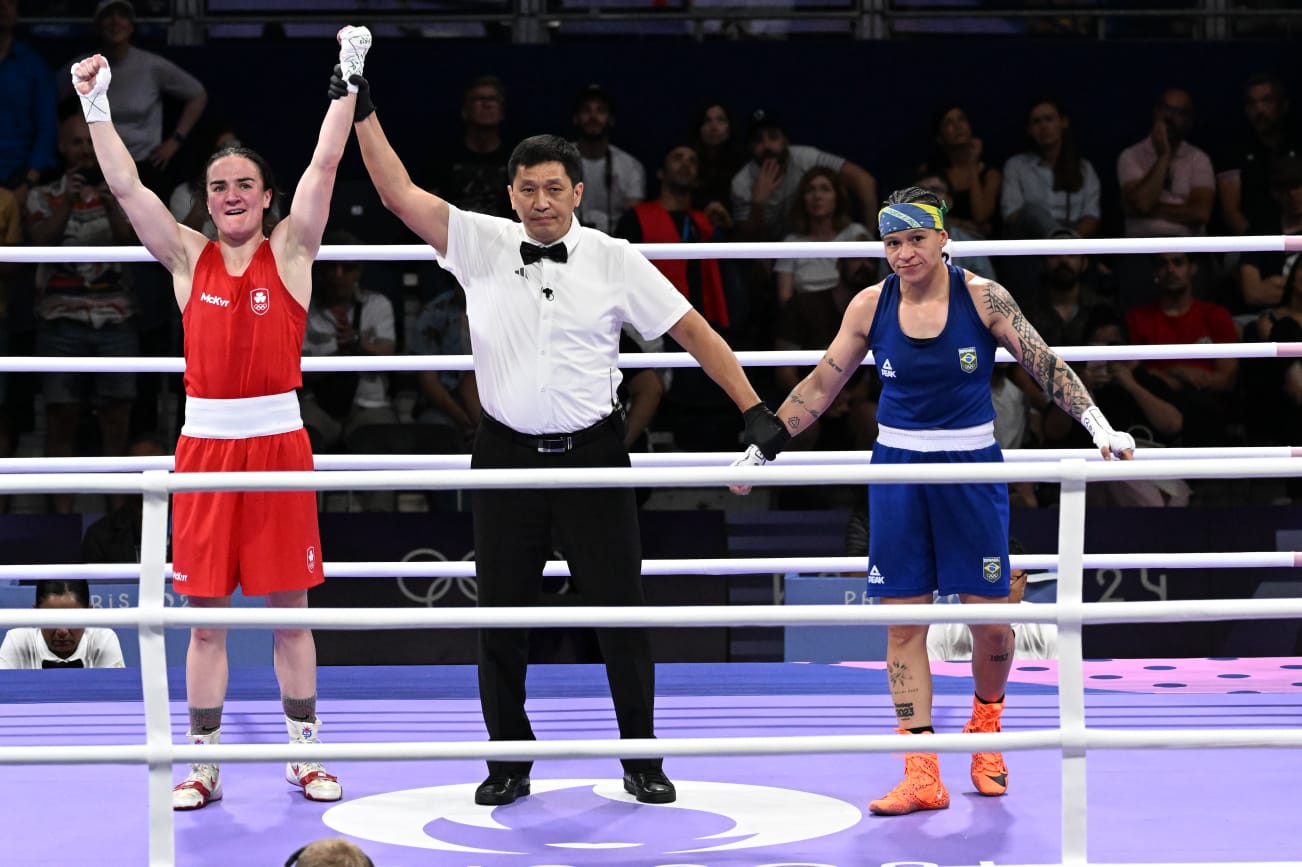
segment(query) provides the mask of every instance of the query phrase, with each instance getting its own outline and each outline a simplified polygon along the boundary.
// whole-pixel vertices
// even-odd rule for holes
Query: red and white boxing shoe
[[[336,777],[327,773],[322,763],[313,761],[286,763],[286,779],[290,784],[301,788],[305,797],[310,800],[327,802],[340,800],[342,796],[342,788]],[[318,733],[322,723],[319,719],[308,722],[299,722],[286,717],[286,721],[291,743],[314,744],[319,743]]]
[[[219,766],[213,763],[196,763],[190,765],[190,774],[180,783],[174,787],[172,798],[174,810],[180,811],[195,810],[222,798]],[[220,740],[220,728],[207,735],[188,735],[193,744],[218,744]]]

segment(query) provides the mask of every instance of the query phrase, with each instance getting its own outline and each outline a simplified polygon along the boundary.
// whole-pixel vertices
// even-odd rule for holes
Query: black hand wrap
[[[745,411],[744,415],[745,431],[745,441],[749,444],[757,446],[767,460],[773,460],[792,438],[773,411],[762,402]]]
[[[348,82],[343,80],[340,66],[336,65],[333,70],[329,88],[329,95],[331,99],[339,99],[348,95],[347,84],[352,82],[358,89],[354,115],[354,123],[360,122],[375,111],[369,92],[369,84],[361,75],[352,75]]]

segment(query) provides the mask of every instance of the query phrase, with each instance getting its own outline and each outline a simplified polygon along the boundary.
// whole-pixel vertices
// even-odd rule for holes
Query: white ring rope
[[[1084,479],[1094,481],[1221,478],[1282,478],[1302,476],[1302,457],[1263,457],[1259,458],[1181,459],[1146,461],[1088,461],[1081,459],[1011,463],[900,466],[857,463],[847,465],[670,467],[538,469],[472,469],[396,471],[313,471],[168,474],[156,469],[144,474],[158,473],[164,492],[220,491],[513,489],[523,487],[597,488],[638,487],[726,487],[730,485],[767,486],[929,483],[940,484],[1019,481],[1060,482],[1066,465],[1079,464]],[[140,493],[143,481],[138,473],[101,473],[0,475],[0,493]]]
[[[783,573],[862,573],[865,564],[862,556],[662,559],[643,560],[642,576],[681,575],[741,575]],[[1264,551],[1252,552],[1196,553],[1155,552],[1128,554],[1084,554],[1084,569],[1302,568],[1302,551]],[[326,561],[322,565],[325,578],[475,578],[474,561]],[[132,563],[0,565],[0,580],[85,579],[92,581],[132,580],[140,578],[141,566]],[[1012,569],[1036,569],[1056,571],[1060,561],[1056,555],[1010,555]],[[542,574],[551,578],[571,575],[565,560],[547,561]],[[164,576],[171,577],[171,564],[166,564]]]
[[[1098,561],[1084,554],[1085,487],[1088,481],[1173,478],[1282,477],[1302,475],[1302,460],[1292,448],[1264,456],[1104,463],[1077,456],[989,465],[869,467],[862,452],[848,466],[780,465],[758,468],[657,466],[595,471],[417,470],[407,472],[340,470],[310,473],[170,474],[161,466],[141,467],[142,475],[86,471],[0,475],[0,491],[144,493],[140,608],[86,610],[84,620],[99,625],[139,625],[146,728],[145,745],[0,749],[0,764],[131,762],[149,766],[149,864],[170,864],[175,861],[174,819],[170,804],[172,764],[191,760],[282,761],[294,758],[360,759],[604,757],[898,751],[894,736],[579,741],[514,743],[352,744],[298,745],[222,745],[200,748],[172,743],[163,628],[205,624],[257,629],[275,626],[473,628],[498,625],[769,625],[857,623],[1007,622],[1007,606],[678,606],[663,608],[375,609],[197,609],[164,607],[167,494],[178,491],[221,490],[507,489],[524,485],[569,487],[838,484],[989,481],[1052,481],[1060,483],[1059,554],[1043,561],[1057,564],[1060,602],[1019,609],[1018,619],[1059,624],[1059,728],[1053,731],[983,735],[935,735],[933,749],[946,752],[1059,748],[1062,755],[1062,863],[1087,864],[1085,749],[1244,747],[1302,748],[1302,730],[1105,731],[1085,726],[1081,627],[1087,623],[1156,622],[1166,620],[1278,619],[1302,616],[1302,600],[1213,600],[1111,603],[1082,601],[1082,569]],[[954,242],[947,248],[954,256],[1302,250],[1302,237],[1255,237]],[[851,243],[638,245],[647,258],[775,258],[884,255],[878,242]],[[1216,346],[1082,347],[1059,350],[1068,361],[1122,358],[1301,357],[1302,344],[1224,344]],[[0,262],[153,261],[142,247],[0,247]],[[127,370],[180,371],[181,359],[0,358],[0,370]],[[305,371],[471,369],[471,357],[403,356],[361,364],[359,359],[303,359]],[[438,258],[426,245],[323,246],[320,260],[428,260]],[[1245,552],[1226,555],[1131,555],[1139,557],[1228,558],[1224,565],[1296,565],[1294,552]],[[744,365],[815,364],[822,353],[743,353],[737,355]],[[621,366],[694,366],[687,355],[658,353],[621,357]],[[9,622],[68,623],[68,612],[25,610],[4,615]],[[370,569],[390,564],[335,564]],[[1289,562],[1266,562],[1268,554],[1288,558]]]
[[[1289,252],[1302,250],[1302,236],[1278,235],[1195,237],[952,241],[944,248],[955,258],[975,256],[1145,254],[1172,252]],[[631,245],[649,259],[764,259],[862,257],[885,258],[881,241],[851,242],[734,242]],[[0,262],[156,262],[143,246],[86,247],[29,246],[25,247],[0,247]],[[438,255],[426,244],[392,244],[388,245],[322,245],[316,258],[322,261],[437,261]]]
[[[721,756],[764,756],[778,754],[899,753],[898,735],[829,735],[821,736],[770,736],[766,737],[482,742],[327,743],[295,745],[292,749],[270,744],[175,745],[173,752],[176,763],[203,761],[230,762],[271,762],[299,758],[324,761],[401,761],[469,759],[526,760],[541,759]],[[1092,728],[1084,735],[1088,749],[1302,748],[1302,728],[1258,728],[1217,732],[1213,738],[1204,731],[1183,729],[1105,730]],[[54,747],[0,747],[0,766],[23,764],[106,764],[143,763],[148,749],[140,744]],[[1010,751],[1060,748],[1064,742],[1056,729],[992,734],[938,734],[928,741],[928,751],[961,753],[985,750]]]
[[[385,608],[212,608],[168,607],[148,621],[149,625],[172,627],[358,629],[572,627],[854,626],[899,623],[1006,623],[1010,616],[1005,604],[840,605],[831,603],[792,606],[746,605]],[[1223,599],[1219,600],[1173,600],[1144,602],[1040,603],[1016,610],[1018,621],[1041,623],[1079,622],[1088,625],[1145,622],[1290,619],[1302,617],[1302,599]],[[1,609],[0,621],[10,625],[51,627],[56,625],[133,626],[144,620],[135,608],[116,607],[105,609]]]
[[[173,456],[145,457],[0,458],[0,474],[109,473],[134,473],[149,470],[173,470]],[[469,469],[470,455],[459,454],[409,455],[317,454],[314,460],[316,471],[404,470]],[[1278,446],[1252,446],[1248,447],[1180,447],[1140,450],[1135,460],[1221,460],[1229,456],[1240,458],[1279,458],[1302,457],[1302,447]],[[672,452],[634,453],[630,455],[633,467],[728,467],[738,456],[740,448],[732,452]],[[870,461],[872,450],[793,451],[784,452],[779,459],[781,466],[862,465]],[[1073,458],[1103,463],[1102,455],[1095,449],[1030,449],[1005,449],[1003,456],[1006,463],[1040,462],[1050,463]]]
[[[1054,351],[1065,361],[1249,358],[1302,358],[1302,342],[1253,342],[1244,343],[1078,346],[1055,347]],[[0,356],[0,370],[14,372],[146,372],[179,373],[184,371],[184,359],[166,357]],[[471,355],[429,356],[405,355],[302,357],[302,371],[309,373],[321,373],[355,371],[376,372],[443,370],[474,370],[473,359]],[[825,354],[822,350],[742,350],[734,353],[743,367],[815,366]],[[666,352],[620,353],[617,364],[622,368],[685,368],[700,366],[690,354]],[[1005,349],[996,350],[995,361],[1012,364],[1014,359]],[[862,364],[874,364],[870,351]]]

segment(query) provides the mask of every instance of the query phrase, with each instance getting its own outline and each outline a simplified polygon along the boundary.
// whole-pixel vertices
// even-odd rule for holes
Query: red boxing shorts
[[[202,597],[229,597],[238,585],[247,596],[306,589],[324,582],[315,491],[181,492],[173,496],[173,588],[182,595]],[[175,459],[176,472],[294,471],[315,469],[307,430],[302,428],[286,433],[242,439],[179,437]]]

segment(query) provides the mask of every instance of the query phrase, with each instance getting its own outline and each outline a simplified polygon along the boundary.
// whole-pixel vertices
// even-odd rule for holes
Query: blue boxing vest
[[[881,425],[910,430],[957,429],[973,427],[995,420],[991,382],[997,342],[979,316],[970,295],[962,269],[947,264],[950,282],[947,321],[940,335],[930,339],[914,339],[904,334],[899,324],[900,278],[894,273],[885,279],[867,341],[883,385],[876,418]]]

